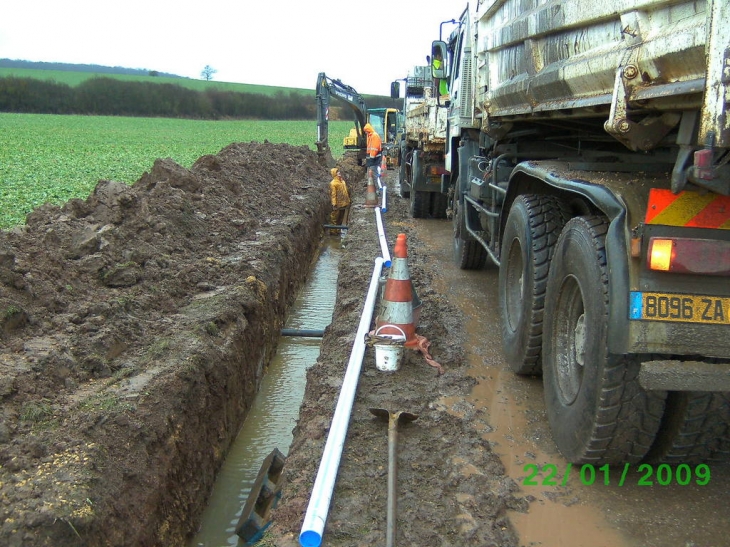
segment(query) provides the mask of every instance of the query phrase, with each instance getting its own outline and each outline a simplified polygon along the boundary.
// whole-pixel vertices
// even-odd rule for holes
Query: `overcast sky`
[[[438,39],[440,22],[457,19],[466,6],[466,0],[209,0],[173,2],[166,0],[18,0],[5,2],[0,12],[0,57],[20,60],[93,64],[155,70],[198,79],[204,66],[209,65],[217,70],[213,80],[314,89],[319,71],[340,80],[364,94],[389,95],[390,81],[405,77],[411,66],[425,63],[432,39]],[[456,26],[446,23],[442,28],[446,37]]]

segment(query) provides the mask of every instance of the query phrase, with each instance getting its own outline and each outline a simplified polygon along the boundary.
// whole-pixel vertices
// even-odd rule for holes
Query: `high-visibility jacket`
[[[366,153],[368,157],[374,158],[382,152],[382,141],[380,137],[370,124],[368,122],[363,129],[367,136],[367,142]]]
[[[332,206],[337,208],[349,206],[351,202],[347,188],[346,183],[342,177],[338,176],[336,168],[331,169],[331,174],[333,178],[330,184],[330,197]]]
[[[438,83],[438,89],[439,95],[443,96],[449,94],[448,87],[448,82],[444,79],[437,79]],[[442,67],[443,63],[440,59],[433,59],[432,64],[433,68],[438,70]]]

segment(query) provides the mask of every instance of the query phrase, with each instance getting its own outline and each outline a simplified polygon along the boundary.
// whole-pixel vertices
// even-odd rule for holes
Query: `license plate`
[[[630,320],[643,320],[698,323],[711,324],[730,324],[730,297],[702,296],[696,295],[641,292],[637,291],[631,293]]]

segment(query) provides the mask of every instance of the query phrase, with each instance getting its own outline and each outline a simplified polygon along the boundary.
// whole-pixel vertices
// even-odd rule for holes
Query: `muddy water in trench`
[[[639,486],[641,476],[634,466],[623,487],[618,487],[616,478],[607,486],[598,470],[593,484],[583,484],[578,469],[574,469],[565,486],[544,485],[549,466],[554,466],[559,482],[564,478],[567,463],[557,450],[552,440],[544,408],[541,378],[527,378],[514,375],[503,360],[497,294],[498,272],[494,266],[478,272],[459,270],[452,261],[452,229],[450,221],[415,221],[417,236],[433,250],[436,288],[464,313],[465,320],[464,344],[471,374],[479,381],[466,401],[454,398],[442,401],[448,408],[457,409],[467,402],[484,411],[488,426],[483,434],[503,462],[507,473],[520,487],[520,494],[532,500],[527,513],[510,512],[509,516],[523,547],[716,547],[729,544],[730,522],[725,508],[730,474],[729,466],[712,465],[712,482],[701,487],[696,484],[659,486],[655,478],[654,486]],[[534,479],[536,485],[525,484],[534,469],[542,470]]]
[[[280,337],[277,353],[268,368],[252,407],[219,473],[198,533],[189,544],[189,547],[215,547],[244,545],[234,532],[245,503],[263,460],[275,447],[286,455],[293,438],[292,434],[304,393],[307,369],[316,362],[321,342],[320,338]],[[330,323],[335,302],[340,248],[340,239],[332,237],[327,240],[307,282],[298,297],[284,327],[292,329],[323,329]]]

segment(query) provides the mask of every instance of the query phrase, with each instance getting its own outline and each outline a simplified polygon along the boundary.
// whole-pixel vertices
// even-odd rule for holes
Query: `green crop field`
[[[291,92],[299,94],[315,95],[316,78],[313,78],[311,89],[306,89],[259,85],[199,80],[187,78],[180,78],[157,76],[143,76],[119,74],[39,69],[13,68],[0,67],[0,77],[34,78],[40,80],[50,80],[74,87],[86,80],[97,77],[105,77],[128,81],[175,84],[182,87],[198,91],[204,91],[208,89],[217,89],[245,93],[252,93],[270,96],[281,92],[287,94]]]
[[[68,116],[2,113],[0,117],[0,228],[5,229],[24,223],[26,214],[44,203],[62,204],[72,198],[86,198],[93,190],[99,180],[108,179],[132,184],[150,169],[155,159],[168,157],[188,169],[202,155],[215,154],[232,142],[265,141],[309,146],[314,151],[317,131],[315,121],[203,121],[157,118],[135,118],[92,116]],[[343,155],[342,141],[354,124],[349,121],[331,121],[329,139],[334,157]]]

